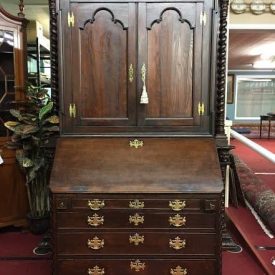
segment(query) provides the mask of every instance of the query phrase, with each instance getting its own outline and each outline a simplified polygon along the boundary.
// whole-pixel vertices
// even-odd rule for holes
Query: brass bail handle
[[[146,66],[147,65],[143,64],[141,70],[141,78],[143,83],[143,87],[141,96],[140,100],[140,104],[147,104],[149,103],[148,92],[147,94],[146,83]]]

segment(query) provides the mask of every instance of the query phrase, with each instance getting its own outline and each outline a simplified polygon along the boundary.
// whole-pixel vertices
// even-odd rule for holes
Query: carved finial
[[[19,5],[18,3],[19,9],[19,11],[18,16],[22,18],[26,17],[25,16],[24,11],[24,0],[19,0]]]

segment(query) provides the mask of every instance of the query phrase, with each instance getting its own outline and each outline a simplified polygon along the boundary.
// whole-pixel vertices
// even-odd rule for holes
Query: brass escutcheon
[[[91,226],[96,227],[103,224],[104,222],[104,216],[100,216],[96,214],[95,213],[92,217],[88,216],[87,219],[87,223]]]
[[[173,240],[170,239],[169,242],[169,246],[174,249],[177,250],[181,250],[179,249],[185,248],[186,244],[186,240],[182,240],[178,237],[177,237]]]
[[[130,147],[133,147],[137,149],[138,148],[143,146],[143,141],[137,140],[139,139],[135,139],[135,140],[129,142]]]
[[[143,263],[139,260],[134,261],[136,262],[132,262],[131,260],[130,264],[130,268],[136,271],[137,272],[138,272],[145,269],[145,265],[146,266],[144,262]]]
[[[129,203],[129,207],[135,209],[140,209],[144,208],[144,202],[140,201],[137,199],[133,201],[130,201]]]
[[[137,232],[136,234],[132,236],[130,234],[129,240],[130,244],[133,243],[137,246],[141,243],[143,244],[144,242],[144,237],[143,235],[139,235]]]
[[[142,225],[144,222],[144,216],[140,216],[137,212],[134,216],[131,216],[130,214],[129,219],[130,224],[133,223],[134,223],[135,226],[138,226],[140,222]]]
[[[170,217],[169,216],[169,221],[170,225],[172,225],[176,227],[180,227],[185,225],[187,220],[186,221],[186,217],[183,217],[178,214],[174,215],[176,216]]]
[[[104,239],[100,240],[96,235],[93,239],[88,239],[87,243],[88,247],[94,250],[98,250],[104,247]]]
[[[184,270],[181,266],[177,266],[175,269],[171,268],[170,273],[172,275],[187,275],[187,270],[185,267]]]
[[[186,207],[186,201],[175,200],[173,201],[169,201],[169,207],[173,208],[171,209],[175,211],[180,211]]]
[[[105,206],[105,202],[103,201],[97,200],[99,199],[96,199],[92,200],[88,200],[88,205],[91,210],[99,210]]]
[[[105,273],[104,268],[99,268],[98,266],[94,266],[96,267],[90,268],[88,270],[88,275],[104,275]]]

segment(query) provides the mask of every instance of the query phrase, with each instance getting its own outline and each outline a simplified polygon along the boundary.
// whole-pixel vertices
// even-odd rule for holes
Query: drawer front
[[[120,275],[130,275],[134,274],[149,275],[203,275],[211,275],[218,274],[217,264],[216,260],[201,260],[165,259],[154,260],[156,259],[133,258],[131,259],[117,260],[111,259],[75,260],[62,260],[57,262],[56,272],[55,275]]]
[[[73,212],[57,212],[56,224],[58,229],[95,229],[100,228],[104,229],[113,228],[131,229],[140,228],[152,228],[187,229],[214,229],[216,222],[216,213],[210,213],[206,214],[198,213],[175,213],[171,211],[169,213],[165,212],[154,212],[151,210],[136,211],[120,210],[103,210],[99,211],[79,212],[81,213]]]
[[[55,200],[55,208],[58,210],[70,210],[68,211],[77,210],[90,210],[97,211],[105,209],[130,209],[134,210],[139,209],[159,209],[170,210],[175,212],[194,211],[217,211],[219,208],[219,199],[215,198],[211,199],[207,198],[186,198],[182,196],[178,198],[176,197],[171,197],[167,195],[164,199],[156,199],[156,197],[148,198],[149,197],[143,198],[133,195],[127,196],[127,199],[119,198],[114,199],[98,195],[96,196],[84,196],[73,195],[69,196],[57,196]]]
[[[217,251],[218,244],[216,235],[214,234],[169,233],[151,232],[134,231],[130,232],[112,232],[104,233],[100,232],[88,233],[79,233],[57,234],[57,254],[61,256],[70,255],[129,255],[127,254],[136,255],[206,255],[213,256]]]

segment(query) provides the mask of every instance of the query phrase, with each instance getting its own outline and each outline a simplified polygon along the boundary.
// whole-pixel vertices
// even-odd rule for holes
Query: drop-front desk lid
[[[138,140],[143,142],[143,146],[132,138],[60,138],[57,144],[56,153],[51,177],[50,186],[52,192],[59,193],[134,193],[220,193],[223,188],[219,163],[214,139],[208,138],[139,138]],[[132,140],[132,147],[129,145]]]

